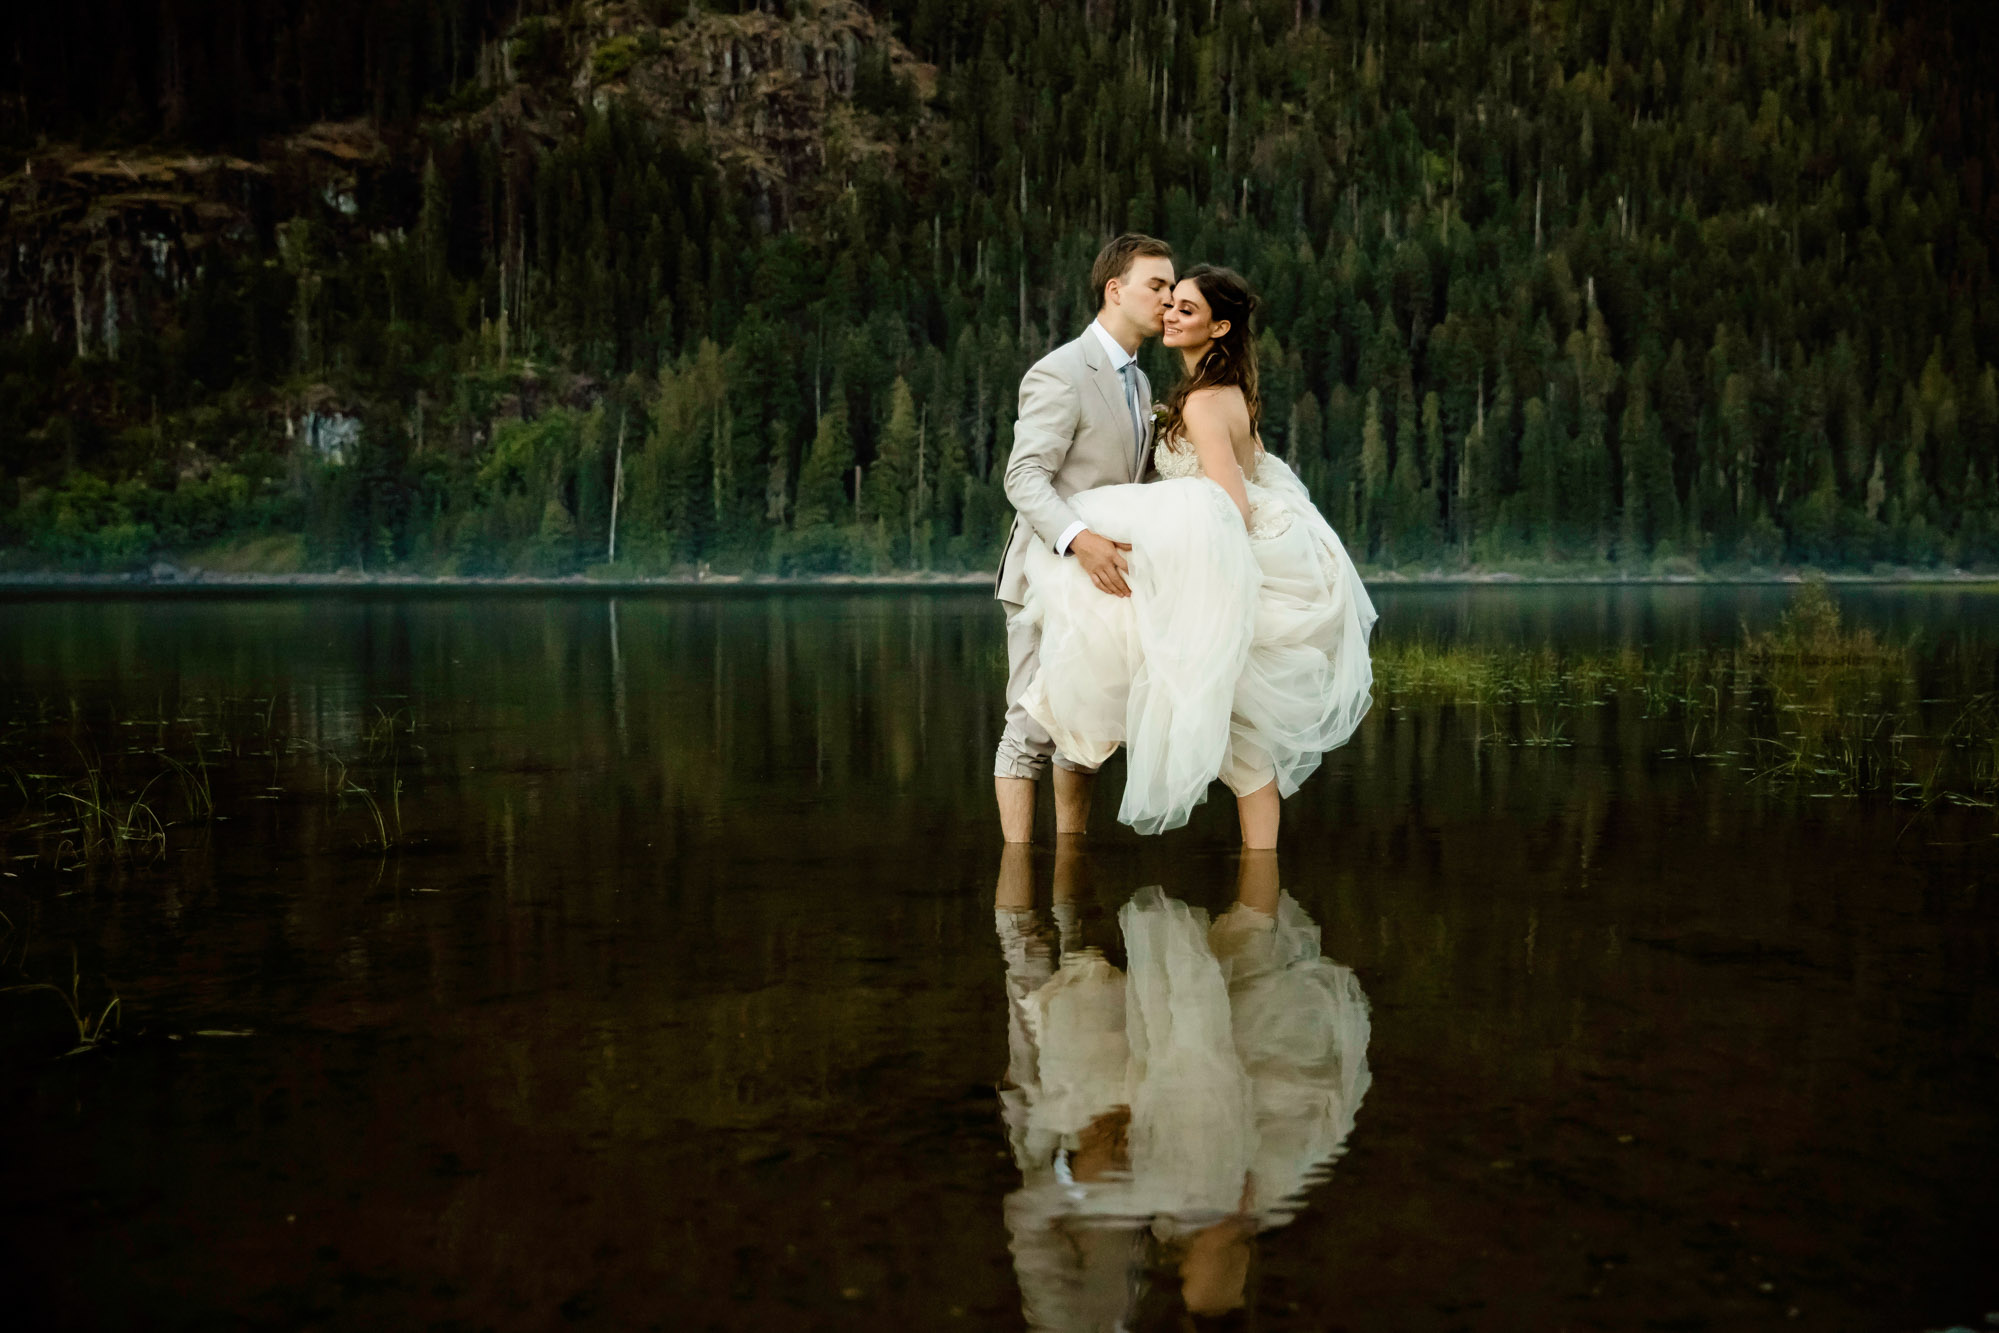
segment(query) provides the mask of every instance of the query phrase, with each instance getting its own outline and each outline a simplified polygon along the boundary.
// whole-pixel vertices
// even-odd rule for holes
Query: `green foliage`
[[[535,79],[551,76],[559,70],[563,54],[563,36],[556,20],[540,16],[530,16],[519,22],[509,42],[509,54],[515,67],[524,78]]]
[[[116,571],[139,566],[149,557],[157,541],[156,529],[135,516],[146,508],[147,492],[142,482],[128,481],[116,487],[89,473],[75,473],[59,489],[37,492],[24,504],[18,521],[29,549],[64,566],[91,571]]]
[[[621,36],[610,40],[597,48],[592,57],[592,76],[597,83],[612,82],[623,76],[636,61],[639,55],[639,46],[637,38],[632,36]]]
[[[1885,641],[1868,628],[1848,629],[1843,625],[1841,613],[1824,582],[1815,578],[1803,582],[1773,631],[1754,635],[1745,630],[1742,638],[1747,654],[1756,660],[1811,664],[1900,663],[1907,658],[1908,644]]]
[[[39,331],[0,338],[0,538],[41,563],[95,569],[292,524],[316,565],[577,571],[607,549],[618,424],[626,421],[619,550],[643,568],[990,568],[1006,525],[1000,485],[1020,375],[1091,316],[1082,278],[1102,239],[1130,225],[1165,235],[1181,258],[1235,265],[1259,291],[1265,443],[1288,457],[1361,559],[1734,564],[1999,562],[1999,309],[1989,245],[1999,138],[1964,107],[1974,72],[1930,63],[1948,44],[1855,7],[1687,6],[1608,0],[1549,17],[1533,7],[1476,3],[1448,24],[1421,7],[1176,3],[1136,9],[1065,4],[893,5],[891,23],[857,40],[846,98],[793,163],[774,167],[796,127],[735,146],[626,88],[667,25],[720,21],[703,6],[652,5],[635,36],[622,9],[530,4],[490,29],[541,118],[524,134],[515,98],[446,98],[352,220],[308,200],[277,221],[271,253],[213,257],[184,291],[146,290],[115,357]],[[367,421],[360,457],[325,468],[284,431],[329,392]],[[566,75],[586,51],[602,104],[577,108]],[[927,102],[885,34],[891,28],[936,75]],[[425,46],[410,97],[438,95],[436,54]],[[182,482],[189,439],[223,466]],[[1161,394],[1177,371],[1156,345],[1142,355]],[[391,117],[376,60],[362,82]]]

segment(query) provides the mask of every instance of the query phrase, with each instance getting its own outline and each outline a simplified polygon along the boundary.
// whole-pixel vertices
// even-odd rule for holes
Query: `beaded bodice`
[[[1260,467],[1245,474],[1245,492],[1250,505],[1250,535],[1253,540],[1269,539],[1285,531],[1290,527],[1291,516],[1288,510],[1256,482]],[[1154,463],[1158,475],[1165,480],[1204,476],[1204,470],[1198,457],[1191,448],[1177,448],[1170,442],[1162,440],[1155,446]]]
[[[1160,477],[1167,479],[1181,479],[1201,476],[1203,472],[1198,456],[1190,449],[1175,448],[1170,442],[1162,440],[1154,447],[1154,465]]]

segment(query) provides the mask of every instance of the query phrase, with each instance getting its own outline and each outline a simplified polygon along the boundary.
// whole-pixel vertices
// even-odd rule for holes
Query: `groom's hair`
[[[1105,290],[1109,281],[1121,278],[1129,271],[1134,260],[1140,257],[1157,257],[1171,260],[1174,254],[1169,244],[1159,239],[1138,233],[1125,233],[1110,241],[1097,255],[1091,270],[1091,283],[1095,302],[1101,307],[1105,298]]]

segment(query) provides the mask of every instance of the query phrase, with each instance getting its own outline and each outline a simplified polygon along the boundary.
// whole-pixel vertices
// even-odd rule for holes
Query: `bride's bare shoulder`
[[[1227,425],[1247,416],[1246,401],[1240,388],[1234,385],[1218,385],[1195,390],[1187,395],[1183,407],[1183,415],[1191,421]]]

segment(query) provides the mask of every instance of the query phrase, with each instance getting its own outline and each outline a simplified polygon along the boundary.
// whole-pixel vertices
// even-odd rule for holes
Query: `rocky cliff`
[[[119,358],[134,328],[168,322],[178,301],[215,257],[280,261],[285,223],[309,217],[335,247],[384,242],[415,225],[424,153],[445,136],[489,142],[501,152],[532,155],[581,132],[591,114],[619,110],[663,124],[746,192],[763,227],[790,226],[844,184],[858,162],[894,157],[935,84],[935,71],[918,61],[854,0],[825,0],[791,15],[703,13],[698,6],[670,26],[651,23],[638,3],[588,3],[559,18],[533,17],[484,44],[475,79],[411,127],[386,137],[365,121],[313,125],[265,140],[253,154],[203,154],[156,147],[90,151],[63,143],[40,147],[0,180],[0,335],[42,334],[83,357]]]

